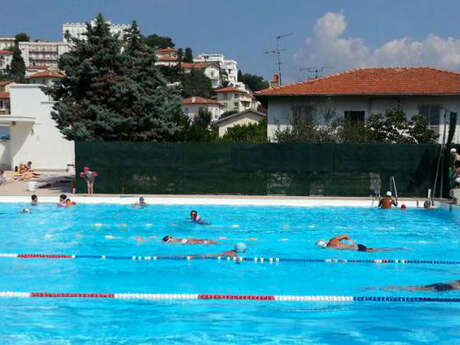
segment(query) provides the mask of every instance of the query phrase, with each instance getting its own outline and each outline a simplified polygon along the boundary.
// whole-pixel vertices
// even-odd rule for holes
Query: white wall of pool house
[[[15,84],[10,87],[11,115],[0,115],[0,125],[10,127],[10,139],[0,141],[0,168],[12,169],[22,163],[33,161],[33,169],[54,170],[64,170],[75,163],[74,142],[66,140],[56,127],[56,123],[51,117],[51,113],[54,102],[50,101],[49,97],[40,88],[44,85],[35,84]]]

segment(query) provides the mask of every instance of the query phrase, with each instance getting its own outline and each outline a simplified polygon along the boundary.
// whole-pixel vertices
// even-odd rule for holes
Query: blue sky
[[[298,81],[308,76],[306,72],[299,72],[299,67],[330,66],[324,73],[332,73],[351,68],[378,65],[429,65],[456,70],[460,70],[460,42],[458,26],[460,9],[460,0],[252,0],[33,0],[16,0],[3,3],[0,15],[0,36],[9,36],[25,30],[33,39],[61,40],[62,22],[83,22],[92,18],[100,12],[108,19],[116,23],[127,23],[137,19],[143,34],[155,33],[172,37],[177,47],[192,47],[195,54],[203,52],[220,52],[229,58],[236,59],[244,72],[257,73],[269,79],[274,71],[273,58],[263,52],[274,47],[276,35],[293,32],[292,36],[282,40],[285,81]]]

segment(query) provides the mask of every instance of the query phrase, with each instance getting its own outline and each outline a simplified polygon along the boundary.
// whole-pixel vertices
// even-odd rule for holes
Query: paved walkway
[[[27,181],[14,181],[12,178],[14,172],[6,171],[5,176],[9,181],[0,185],[0,195],[30,195],[34,194],[41,195],[57,195],[63,193],[71,193],[71,183],[73,176],[64,171],[36,171],[42,175],[38,178]],[[28,181],[37,181],[37,189],[33,192],[28,190]]]

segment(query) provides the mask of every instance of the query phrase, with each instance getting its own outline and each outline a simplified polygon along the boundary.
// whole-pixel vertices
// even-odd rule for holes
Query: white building
[[[11,169],[20,164],[32,160],[35,169],[51,169],[62,170],[67,169],[68,165],[73,165],[75,160],[74,147],[74,142],[65,140],[57,128],[55,122],[51,117],[51,111],[54,103],[41,90],[42,85],[14,84],[10,86],[11,115],[0,115],[0,137],[4,138],[0,140],[0,169]]]
[[[228,81],[231,85],[236,86],[238,82],[238,70],[237,61],[233,60],[226,60],[223,54],[218,54],[212,53],[214,54],[201,54],[195,57],[193,61],[197,63],[203,63],[214,62],[218,64],[221,71],[220,70],[223,80]]]
[[[442,141],[444,122],[449,123],[449,117],[451,113],[460,113],[460,73],[440,70],[434,68],[420,67],[391,67],[387,68],[366,68],[353,70],[293,84],[265,89],[255,93],[258,99],[267,106],[268,123],[267,134],[272,141],[276,130],[282,130],[291,126],[293,118],[297,116],[313,118],[318,124],[326,124],[335,119],[343,119],[363,123],[371,114],[382,114],[386,111],[398,107],[404,111],[408,119],[419,114],[423,115]],[[456,131],[453,141],[460,144],[460,125],[458,121]]]
[[[13,37],[0,37],[0,50],[5,50],[14,47],[16,43],[16,39]]]
[[[241,126],[247,126],[253,124],[257,124],[261,121],[266,118],[265,114],[249,109],[250,110],[245,110],[241,112],[230,115],[222,119],[219,119],[216,123],[218,129],[219,137],[223,137],[226,133],[228,129],[238,125]]]
[[[58,57],[70,50],[70,44],[63,42],[38,42],[19,42],[19,48],[26,67],[27,68],[31,66],[49,66],[57,68],[58,64]]]
[[[4,70],[9,66],[11,65],[12,60],[13,56],[13,52],[9,50],[0,50],[0,71],[3,70]]]
[[[178,58],[177,52],[174,48],[170,47],[166,47],[168,48],[163,48],[155,50],[156,60],[155,65],[171,67],[175,66],[179,63]]]
[[[257,110],[259,103],[250,92],[245,89],[240,88],[232,86],[218,89],[214,90],[217,95],[217,101],[224,106],[223,112],[232,111],[241,112],[241,111],[250,109]]]
[[[189,73],[194,69],[198,70],[202,70],[205,75],[211,80],[212,88],[217,88],[221,87],[222,83],[221,75],[219,66],[216,62],[200,63],[190,63],[182,62],[181,67],[184,73]]]
[[[87,29],[86,23],[66,23],[62,25],[63,41],[69,44],[69,42],[66,38],[67,31],[72,37],[80,39],[85,39],[86,27]],[[131,25],[123,24],[114,24],[110,21],[106,21],[110,28],[111,34],[118,34],[121,40],[124,35],[124,30],[128,29]],[[95,19],[90,21],[90,25],[94,26],[96,21]]]
[[[210,112],[212,117],[210,121],[214,121],[218,120],[223,111],[222,112],[223,106],[217,100],[200,97],[190,97],[186,98],[182,101],[182,110],[189,118],[193,120],[194,118],[198,116],[200,110],[204,109]]]

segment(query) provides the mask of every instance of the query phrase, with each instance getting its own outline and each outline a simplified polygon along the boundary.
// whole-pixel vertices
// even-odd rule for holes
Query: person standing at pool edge
[[[381,199],[380,199],[378,207],[384,209],[389,209],[393,206],[397,207],[398,205],[398,204],[397,200],[393,199],[391,191],[387,191],[386,196]]]
[[[83,172],[80,173],[80,177],[81,177],[86,181],[87,189],[87,194],[94,194],[94,187],[95,179],[98,175],[98,173],[94,171],[91,171],[89,167],[84,167]]]
[[[190,215],[192,222],[197,223],[203,225],[210,225],[210,223],[206,221],[199,215],[198,214],[196,210],[192,210],[190,214]]]

